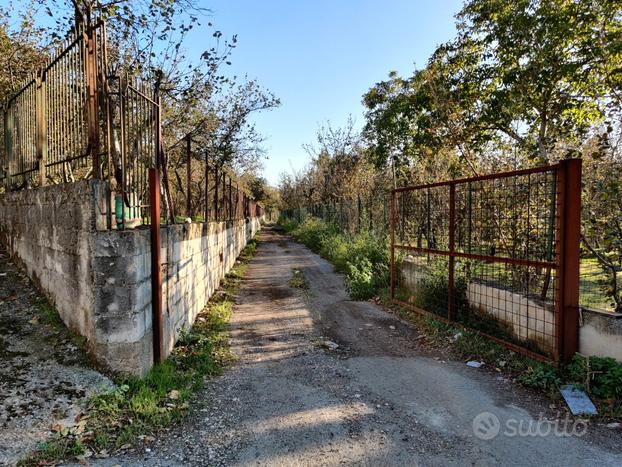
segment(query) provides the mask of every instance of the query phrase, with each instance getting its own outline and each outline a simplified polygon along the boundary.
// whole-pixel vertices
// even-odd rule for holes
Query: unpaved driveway
[[[67,330],[60,325],[54,327],[41,318],[41,310],[36,304],[40,297],[26,276],[20,272],[9,259],[6,251],[0,247],[0,465],[12,465],[49,436],[52,424],[73,425],[77,414],[82,410],[82,402],[97,390],[110,387],[112,383],[108,378],[91,369],[83,351],[73,344]]]
[[[464,363],[435,360],[417,348],[417,331],[371,303],[348,301],[340,275],[333,274],[331,265],[294,242],[286,241],[271,229],[261,232],[261,242],[240,289],[232,325],[232,346],[240,361],[223,376],[210,382],[186,422],[128,457],[101,461],[106,465],[342,465],[622,465],[620,431],[602,427],[590,427],[585,437],[533,436],[509,436],[501,434],[489,440],[477,438],[473,431],[473,418],[486,411],[500,419],[502,433],[510,420],[532,422],[542,413],[549,416],[549,402],[511,384],[489,371],[465,367]],[[311,287],[308,293],[288,286],[293,267],[302,269]],[[328,339],[340,345],[332,351],[321,344]],[[492,432],[483,427],[484,436]]]

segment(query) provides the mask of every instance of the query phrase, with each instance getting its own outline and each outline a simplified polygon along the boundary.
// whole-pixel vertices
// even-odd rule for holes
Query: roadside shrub
[[[345,280],[347,289],[352,299],[360,300],[365,300],[376,296],[384,288],[388,286],[389,280],[389,270],[388,265],[381,263],[374,264],[367,258],[364,257],[359,259],[354,263],[348,263],[348,269]]]
[[[305,221],[296,228],[292,233],[295,238],[315,252],[319,253],[324,242],[330,237],[335,235],[335,231],[333,227],[316,218],[308,217]]]
[[[281,216],[278,221],[278,224],[282,227],[283,227],[286,232],[291,232],[297,228],[299,224],[297,220],[287,218],[282,215]]]
[[[381,290],[389,285],[389,260],[390,256],[386,238],[365,231],[352,235],[338,232],[336,227],[316,218],[309,217],[301,224],[291,231],[294,238],[302,243],[331,262],[337,271],[345,274],[345,280],[347,289],[353,299],[367,299],[379,294]],[[282,219],[281,224],[287,229],[292,223]]]
[[[373,278],[373,268],[371,263],[366,257],[353,264],[349,263],[345,281],[346,281],[346,287],[351,297],[356,300],[368,299],[373,296],[376,290],[375,290]]]
[[[622,400],[622,364],[609,357],[589,357],[589,359],[577,353],[567,368],[569,382],[570,381],[581,386],[591,394],[598,398],[603,399]]]
[[[349,268],[350,259],[351,259],[350,243],[344,234],[335,234],[324,241],[321,249],[320,250],[320,255],[330,261],[334,265],[336,270],[343,273],[347,273]]]
[[[562,383],[562,379],[557,368],[550,364],[546,363],[535,363],[526,373],[521,375],[517,378],[519,382],[527,386],[547,391],[555,391]]]

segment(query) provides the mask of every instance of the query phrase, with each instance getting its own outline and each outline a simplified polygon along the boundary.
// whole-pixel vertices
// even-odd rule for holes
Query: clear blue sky
[[[268,138],[265,144],[269,158],[265,163],[264,176],[275,186],[281,172],[304,167],[309,159],[300,145],[313,141],[318,126],[328,120],[340,127],[351,113],[359,127],[363,124],[362,96],[373,84],[386,78],[389,71],[394,70],[403,75],[409,75],[416,65],[422,68],[436,46],[455,36],[454,17],[462,5],[462,0],[260,0],[206,0],[205,5],[213,11],[211,21],[226,36],[238,34],[238,46],[233,56],[232,72],[241,75],[247,74],[275,93],[282,101],[281,107],[256,117],[257,128]],[[187,47],[192,54],[207,48],[211,41],[204,35],[207,28],[201,27],[190,36]]]

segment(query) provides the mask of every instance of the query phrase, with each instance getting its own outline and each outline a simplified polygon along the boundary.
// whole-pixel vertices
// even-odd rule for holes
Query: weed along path
[[[372,303],[349,301],[341,277],[333,272],[332,265],[269,227],[260,233],[260,242],[238,294],[231,324],[231,346],[238,360],[225,374],[208,382],[186,420],[129,456],[98,461],[105,465],[534,465],[622,465],[621,432],[610,428],[579,425],[568,424],[566,436],[561,436],[564,425],[540,422],[540,432],[534,432],[539,415],[551,417],[550,401],[520,388],[489,370],[469,368],[462,362],[444,362],[418,347],[419,337],[417,330]],[[531,425],[530,437],[524,432]]]

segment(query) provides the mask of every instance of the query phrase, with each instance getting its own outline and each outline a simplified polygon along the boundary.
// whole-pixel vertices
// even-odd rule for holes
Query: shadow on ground
[[[240,360],[221,377],[211,381],[194,406],[187,421],[160,436],[157,442],[140,447],[137,452],[101,462],[105,465],[412,465],[511,465],[542,464],[546,465],[621,464],[619,431],[590,425],[586,436],[512,436],[505,431],[508,421],[532,426],[540,416],[555,417],[547,400],[522,389],[490,371],[465,367],[464,362],[447,362],[433,358],[417,347],[418,331],[371,303],[349,301],[340,275],[334,273],[330,264],[268,227],[261,234],[261,241],[240,289],[231,326],[232,348]],[[476,437],[472,424],[476,416],[487,411],[499,420],[497,436],[487,423]],[[303,271],[310,290],[292,289],[288,283],[294,267]]]

